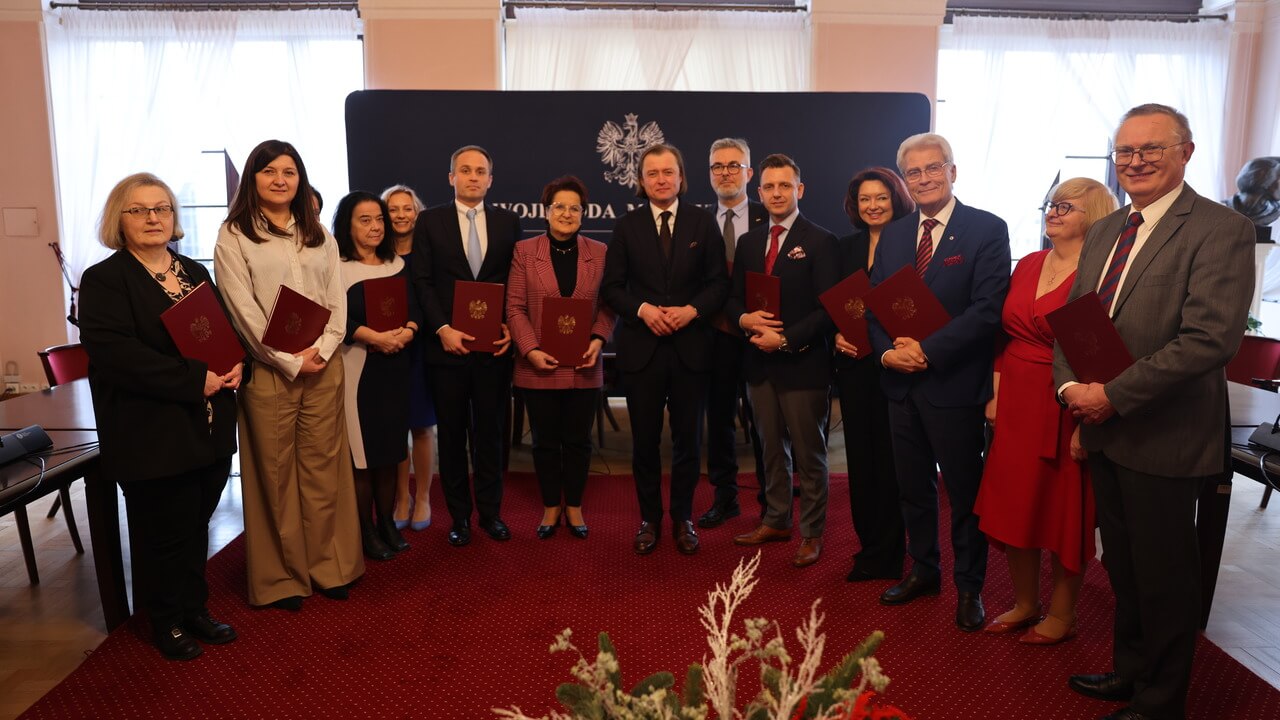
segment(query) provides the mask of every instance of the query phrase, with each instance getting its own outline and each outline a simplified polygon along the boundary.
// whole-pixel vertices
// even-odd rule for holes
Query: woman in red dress
[[[1044,316],[1066,303],[1088,227],[1117,208],[1117,200],[1104,185],[1088,178],[1073,178],[1055,186],[1045,210],[1045,232],[1053,247],[1024,256],[1013,272],[1002,315],[1003,331],[994,369],[994,393],[985,411],[994,434],[974,512],[993,545],[1005,550],[1015,595],[1015,606],[987,625],[986,632],[1005,633],[1029,628],[1019,641],[1032,644],[1052,645],[1075,636],[1075,607],[1085,568],[1094,554],[1094,502],[1074,417],[1056,403],[1052,372],[1054,337]],[[1053,587],[1047,615],[1042,613],[1039,588],[1041,549],[1051,552]]]

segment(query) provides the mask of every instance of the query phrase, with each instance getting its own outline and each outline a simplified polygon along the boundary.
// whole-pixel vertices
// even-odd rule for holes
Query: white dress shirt
[[[931,235],[932,244],[931,253],[935,253],[940,242],[944,235],[944,231],[950,220],[957,201],[953,195],[947,203],[932,219],[936,220],[939,224],[933,228]],[[921,211],[917,231],[916,246],[919,247],[919,242],[924,233],[924,221],[929,218]]]
[[[1113,317],[1115,307],[1133,262],[1149,237],[1185,187],[1185,183],[1180,183],[1178,187],[1162,196],[1140,211],[1144,223],[1138,226],[1134,243],[1117,284],[1111,306],[1107,311]],[[1118,240],[1112,240],[1112,247],[1103,266],[1104,270],[1099,278],[1098,289],[1104,281],[1112,260]],[[1134,212],[1132,204],[1125,209],[1126,216]]]

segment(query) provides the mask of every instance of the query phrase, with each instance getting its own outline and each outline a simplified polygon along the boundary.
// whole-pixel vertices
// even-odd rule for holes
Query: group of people
[[[709,148],[709,178],[718,200],[714,210],[688,203],[685,158],[672,144],[649,145],[638,156],[637,194],[647,202],[619,219],[608,245],[579,234],[589,191],[577,177],[558,177],[543,190],[547,231],[523,241],[516,215],[484,201],[493,180],[493,158],[480,146],[460,147],[449,160],[453,202],[427,210],[411,188],[351,193],[338,203],[331,233],[321,225],[302,158],[290,144],[267,140],[252,151],[214,251],[219,297],[246,347],[246,361],[220,377],[177,351],[158,315],[210,277],[203,267],[167,247],[181,236],[174,193],[154,175],[134,174],[114,188],[103,211],[100,239],[118,252],[83,275],[81,320],[106,472],[120,481],[139,534],[134,550],[158,647],[166,657],[188,659],[236,632],[208,615],[203,575],[208,521],[227,478],[238,424],[250,604],[297,610],[313,592],[344,600],[367,558],[386,559],[408,546],[399,530],[430,525],[431,427],[438,428],[439,469],[455,547],[471,542],[471,519],[494,541],[512,536],[502,517],[504,419],[513,383],[528,409],[544,510],[535,535],[548,540],[562,523],[576,539],[589,536],[583,506],[605,343],[613,340],[631,423],[632,465],[640,517],[632,548],[640,556],[656,551],[666,519],[677,552],[697,553],[700,533],[741,514],[733,421],[747,416],[759,485],[759,522],[732,542],[747,546],[798,539],[792,564],[804,568],[821,558],[828,494],[827,429],[832,387],[841,401],[853,522],[860,543],[848,581],[892,581],[879,600],[893,606],[941,593],[938,479],[948,495],[959,629],[1018,634],[1020,642],[1051,646],[1076,635],[1076,600],[1098,526],[1116,603],[1114,670],[1069,679],[1079,693],[1129,704],[1107,718],[1182,718],[1199,613],[1195,503],[1204,480],[1227,469],[1225,365],[1239,345],[1253,282],[1253,228],[1241,215],[1200,197],[1182,181],[1194,147],[1186,117],[1165,105],[1142,105],[1124,115],[1114,138],[1113,162],[1131,204],[1122,213],[1108,188],[1083,177],[1062,181],[1044,208],[1048,247],[1022,258],[1012,272],[1007,224],[954,198],[957,163],[946,138],[929,133],[907,137],[897,152],[897,169],[865,168],[849,184],[844,207],[856,232],[841,239],[802,216],[803,173],[787,155],[771,154],[758,164],[758,203],[746,191],[756,173],[746,141],[723,137]],[[951,318],[928,337],[895,337],[868,311],[869,347],[839,333],[818,296],[860,269],[877,285],[906,267],[917,273]],[[1136,361],[1110,383],[1078,383],[1045,316],[1088,291],[1096,293]],[[300,353],[281,352],[261,341],[278,292],[285,285],[331,311],[321,336]],[[588,345],[580,357],[553,357],[543,346],[543,306],[548,297],[588,300],[594,310]],[[451,325],[458,281],[501,283],[506,293],[499,340],[480,340]],[[402,277],[409,307],[402,328],[372,330],[363,283]],[[982,601],[989,542],[1004,551],[1015,590],[1015,605],[988,623]],[[748,272],[777,277],[781,307],[761,309],[748,295]],[[704,426],[713,504],[694,521]],[[669,414],[672,444],[669,495],[662,498],[661,433]],[[1049,552],[1053,584],[1046,607],[1038,584],[1043,551]],[[179,441],[158,449],[148,440],[162,429]],[[410,430],[416,492],[408,481]]]

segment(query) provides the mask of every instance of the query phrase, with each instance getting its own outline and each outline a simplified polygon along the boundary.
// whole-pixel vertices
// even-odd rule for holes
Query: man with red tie
[[[958,174],[949,142],[940,135],[925,133],[906,138],[897,152],[897,163],[919,210],[891,223],[881,234],[870,279],[874,287],[904,267],[913,267],[952,319],[927,338],[891,337],[869,312],[871,341],[886,370],[881,377],[889,409],[900,500],[913,566],[906,578],[883,593],[879,601],[890,606],[908,603],[921,596],[941,593],[937,481],[940,468],[949,500],[957,602],[956,625],[968,633],[982,628],[986,617],[981,598],[989,546],[972,510],[983,471],[984,405],[991,396],[994,342],[1009,281],[1011,259],[1007,223],[990,213],[963,205],[954,196],[952,186]]]
[[[740,238],[734,264],[732,289],[725,311],[748,335],[751,342],[744,361],[744,374],[761,437],[765,462],[766,510],[757,529],[734,538],[735,543],[749,546],[790,539],[792,524],[792,464],[800,477],[800,543],[792,563],[801,568],[817,562],[821,552],[828,490],[827,423],[834,327],[817,296],[840,281],[842,272],[836,236],[802,217],[797,207],[804,190],[799,167],[786,155],[772,154],[761,163],[759,195],[770,216],[768,224],[753,229]],[[761,273],[779,278],[779,307],[748,312],[747,272]]]
[[[701,425],[712,362],[710,357],[713,332],[708,319],[721,310],[728,288],[723,241],[710,212],[680,200],[687,187],[682,156],[675,146],[655,143],[639,154],[636,194],[649,202],[618,219],[607,252],[600,297],[618,314],[616,359],[625,389],[633,439],[632,467],[642,519],[632,549],[642,556],[656,549],[663,515],[660,444],[665,410],[669,410],[673,445],[669,512],[676,549],[687,556],[698,552],[699,539],[691,519],[693,494],[700,472]]]

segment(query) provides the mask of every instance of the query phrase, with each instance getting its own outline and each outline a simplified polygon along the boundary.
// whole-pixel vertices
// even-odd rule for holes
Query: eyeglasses
[[[1061,217],[1066,215],[1073,211],[1083,211],[1082,209],[1068,202],[1051,202],[1046,202],[1041,209],[1047,215],[1051,215],[1055,217]]]
[[[152,208],[142,207],[135,207],[123,210],[121,214],[128,214],[137,219],[145,219],[149,217],[150,213],[154,212],[159,219],[166,219],[172,216],[174,211],[173,207],[169,205],[161,205]]]
[[[713,174],[720,175],[726,174],[731,175],[737,175],[743,170],[745,166],[735,161],[727,164],[723,163],[718,163],[711,165],[710,169]]]
[[[553,214],[566,215],[570,215],[574,216],[583,214],[584,209],[582,205],[566,205],[562,203],[557,203],[550,206],[550,209]]]
[[[941,176],[947,166],[951,164],[949,161],[942,163],[936,163],[926,166],[923,170],[915,168],[906,171],[904,174],[905,179],[910,182],[917,182],[924,176],[931,178],[936,178]]]
[[[1153,163],[1162,159],[1165,150],[1188,143],[1188,140],[1165,146],[1147,145],[1140,148],[1121,147],[1113,150],[1111,154],[1113,162],[1120,166],[1126,166],[1132,163],[1135,157],[1140,157],[1141,161],[1147,163]]]

